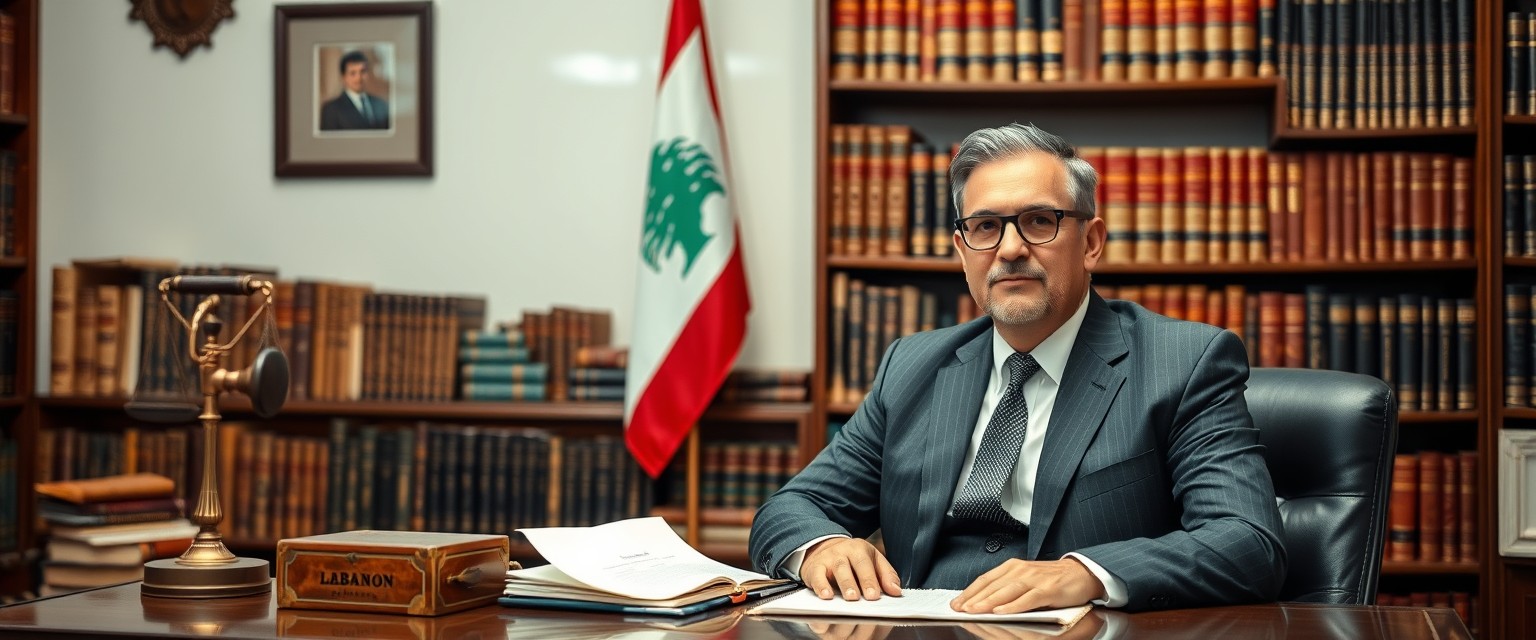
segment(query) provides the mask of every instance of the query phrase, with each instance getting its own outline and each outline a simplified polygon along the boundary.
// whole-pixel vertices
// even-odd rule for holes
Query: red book
[[[1265,164],[1267,183],[1267,214],[1268,232],[1267,254],[1269,262],[1278,263],[1287,261],[1287,230],[1288,222],[1286,202],[1287,188],[1286,177],[1287,155],[1283,152],[1270,152]]]
[[[1442,476],[1441,453],[1434,451],[1421,451],[1419,455],[1418,483],[1419,517],[1418,560],[1436,562],[1441,561],[1441,542],[1444,531],[1442,518],[1441,485]]]
[[[1264,367],[1277,367],[1284,366],[1284,304],[1282,292],[1262,291],[1258,295],[1259,331],[1259,354],[1258,365]]]
[[[1297,368],[1306,366],[1306,306],[1304,294],[1283,294],[1283,353],[1284,357],[1283,366]]]
[[[1208,223],[1205,232],[1205,263],[1225,263],[1228,240],[1229,216],[1228,205],[1230,201],[1228,172],[1230,168],[1227,149],[1220,147],[1211,147],[1208,152],[1209,189],[1208,194]]]

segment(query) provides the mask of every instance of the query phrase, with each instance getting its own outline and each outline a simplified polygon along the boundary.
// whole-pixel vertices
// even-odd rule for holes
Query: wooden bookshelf
[[[16,168],[13,187],[14,207],[12,212],[14,255],[0,256],[0,287],[16,291],[19,305],[16,311],[16,343],[12,361],[2,365],[14,367],[16,394],[0,400],[0,441],[15,441],[18,452],[13,494],[0,497],[0,505],[15,505],[18,535],[13,549],[0,543],[0,596],[16,595],[33,588],[31,581],[38,557],[36,538],[29,525],[34,519],[32,484],[37,427],[31,399],[35,376],[37,297],[37,236],[36,209],[38,198],[38,168],[39,0],[0,0],[0,9],[13,18],[15,55],[12,65],[15,85],[1,90],[13,91],[15,109],[0,114],[0,147],[16,155]]]
[[[1472,258],[1458,259],[1352,262],[1332,261],[1175,264],[1100,261],[1094,284],[1187,283],[1215,285],[1241,284],[1251,289],[1300,291],[1303,284],[1343,284],[1342,291],[1357,293],[1373,290],[1365,283],[1379,281],[1383,292],[1431,292],[1442,297],[1471,298],[1476,306],[1476,409],[1453,411],[1401,411],[1399,423],[1414,430],[1412,446],[1465,448],[1471,440],[1479,452],[1476,478],[1478,543],[1476,563],[1388,562],[1382,571],[1392,579],[1412,581],[1423,576],[1459,575],[1475,583],[1485,630],[1500,638],[1503,576],[1493,550],[1495,453],[1490,449],[1500,416],[1536,420],[1536,409],[1500,409],[1502,370],[1498,359],[1501,313],[1497,302],[1501,267],[1536,267],[1536,258],[1498,257],[1499,157],[1495,151],[1505,126],[1527,138],[1536,116],[1505,117],[1499,114],[1501,66],[1500,30],[1501,10],[1497,3],[1472,3],[1476,24],[1472,42],[1475,71],[1470,125],[1371,129],[1302,129],[1289,125],[1286,78],[1150,82],[937,83],[832,79],[832,2],[818,3],[816,174],[817,183],[816,351],[813,403],[818,421],[845,421],[859,406],[831,398],[833,338],[833,275],[844,273],[871,286],[916,284],[926,292],[945,286],[943,278],[953,277],[953,286],[938,293],[940,305],[965,291],[959,257],[860,256],[834,253],[831,237],[832,193],[831,129],[840,124],[911,125],[914,140],[924,133],[938,149],[979,127],[1030,121],[1030,111],[1042,107],[1085,107],[1083,118],[1134,119],[1143,105],[1225,113],[1231,105],[1267,108],[1270,116],[1263,126],[1268,151],[1435,152],[1471,159]],[[824,446],[826,423],[815,425]],[[1532,572],[1532,592],[1536,594],[1536,571]],[[1536,153],[1536,145],[1520,152]]]

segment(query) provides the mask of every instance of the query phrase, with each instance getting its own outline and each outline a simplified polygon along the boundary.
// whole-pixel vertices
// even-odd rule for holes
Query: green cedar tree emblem
[[[714,236],[704,233],[702,205],[710,195],[726,193],[724,187],[717,179],[717,172],[712,158],[699,144],[686,142],[684,138],[678,137],[666,142],[660,142],[654,147],[650,170],[646,212],[642,230],[642,259],[655,273],[661,273],[661,261],[680,248],[686,256],[682,276],[686,276],[697,258]]]

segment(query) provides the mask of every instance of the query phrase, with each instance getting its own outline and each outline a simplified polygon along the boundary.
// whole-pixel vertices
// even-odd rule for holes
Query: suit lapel
[[[1034,488],[1027,559],[1036,559],[1058,511],[1065,492],[1125,378],[1113,365],[1128,352],[1118,318],[1097,293],[1090,295],[1089,306],[1065,369],[1045,438]]]
[[[956,485],[968,443],[973,433],[992,362],[991,349],[992,332],[990,323],[986,323],[987,329],[955,351],[955,360],[937,372],[930,404],[933,408],[929,422],[924,426],[927,436],[917,516],[919,520],[913,542],[910,582],[903,586],[915,586],[923,583],[930,568],[931,556]]]

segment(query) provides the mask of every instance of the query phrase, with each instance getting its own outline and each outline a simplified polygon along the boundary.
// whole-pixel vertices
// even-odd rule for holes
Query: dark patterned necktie
[[[1010,374],[1009,383],[986,428],[969,476],[953,506],[954,517],[983,521],[1010,527],[1022,525],[1003,509],[1000,501],[1003,487],[1013,473],[1024,442],[1028,415],[1028,408],[1021,391],[1023,384],[1039,370],[1040,366],[1031,355],[1016,352],[1007,359]]]

